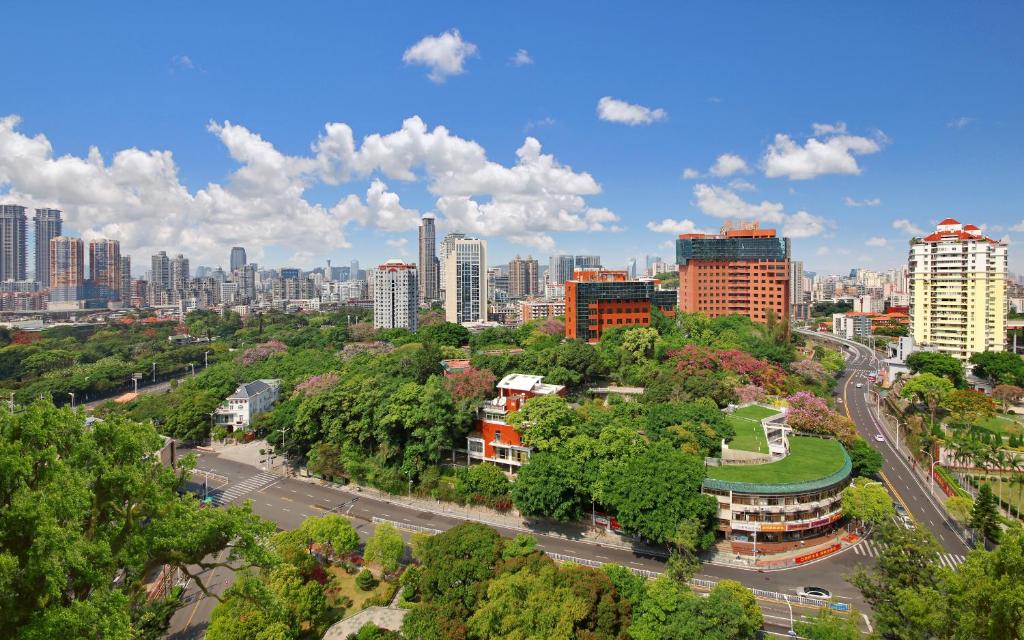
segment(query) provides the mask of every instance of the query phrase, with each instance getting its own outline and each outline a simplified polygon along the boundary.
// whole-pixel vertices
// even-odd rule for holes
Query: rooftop
[[[531,392],[537,395],[549,395],[558,393],[565,387],[561,385],[546,384],[542,382],[543,376],[525,374],[513,373],[506,376],[496,384],[497,388],[514,391]]]
[[[780,493],[795,493],[827,487],[844,479],[850,474],[852,466],[851,461],[843,446],[838,441],[804,436],[789,436],[790,452],[786,458],[770,463],[751,465],[730,465],[717,467],[707,466],[707,478],[704,485],[713,488],[752,492],[762,491]]]

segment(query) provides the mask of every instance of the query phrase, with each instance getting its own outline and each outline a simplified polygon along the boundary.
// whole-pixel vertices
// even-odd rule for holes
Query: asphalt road
[[[357,492],[290,477],[260,481],[262,469],[220,458],[215,453],[200,453],[198,468],[225,476],[229,482],[220,490],[230,492],[232,502],[251,500],[254,511],[285,529],[297,528],[305,518],[336,510],[350,517],[364,541],[374,528],[370,521],[374,516],[410,525],[446,530],[461,523],[461,519],[411,508]],[[868,609],[857,590],[843,580],[858,564],[870,560],[848,550],[814,563],[783,571],[763,572],[705,564],[700,578],[711,580],[734,579],[752,588],[794,595],[799,587],[813,585],[828,588],[839,601],[847,602],[862,612]],[[659,572],[665,568],[663,559],[619,548],[598,545],[588,540],[567,538],[535,531],[539,546],[547,552],[602,562],[614,562],[629,567]],[[175,640],[189,640],[202,637],[216,601],[201,595],[193,587],[186,595],[187,604],[172,617],[169,637]],[[768,631],[784,634],[789,628],[791,616],[814,615],[815,609],[796,604],[792,605],[779,601],[760,600]],[[212,578],[218,593],[228,586],[231,580],[230,571],[222,569]],[[495,527],[503,536],[511,537],[520,532],[509,528]],[[253,489],[240,494],[242,484]]]
[[[810,332],[819,337],[843,344],[852,355],[848,358],[846,370],[840,380],[839,395],[843,399],[848,415],[854,422],[860,435],[883,456],[882,471],[890,491],[920,525],[926,526],[935,536],[947,554],[955,556],[965,556],[970,548],[947,523],[945,512],[931,497],[919,476],[912,469],[912,464],[905,455],[897,452],[895,446],[876,418],[873,398],[869,399],[869,384],[867,373],[877,370],[877,361],[868,346],[839,339],[830,335]],[[878,442],[875,435],[882,435],[884,442]]]

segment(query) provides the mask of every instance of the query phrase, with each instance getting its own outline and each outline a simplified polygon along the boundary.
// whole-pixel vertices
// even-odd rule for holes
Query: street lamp
[[[204,368],[208,368],[208,355],[211,351],[205,351],[203,355],[204,355]]]
[[[152,380],[154,384],[156,381],[156,366],[157,366],[156,362],[152,362]]]
[[[190,368],[192,377],[193,376],[195,376],[195,367],[194,363],[189,363],[185,366],[187,366]]]
[[[74,409],[75,407],[75,395],[73,392],[69,392],[69,395],[71,399],[71,408]]]

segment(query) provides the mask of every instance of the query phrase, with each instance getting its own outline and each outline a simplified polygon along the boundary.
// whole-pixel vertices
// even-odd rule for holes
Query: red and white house
[[[486,461],[500,465],[512,473],[530,458],[531,449],[523,444],[520,434],[513,425],[507,423],[506,418],[509,413],[520,409],[527,400],[535,396],[554,395],[564,396],[566,392],[565,386],[542,383],[542,376],[513,373],[506,376],[496,384],[499,396],[484,403],[478,412],[474,430],[467,438],[467,462]]]

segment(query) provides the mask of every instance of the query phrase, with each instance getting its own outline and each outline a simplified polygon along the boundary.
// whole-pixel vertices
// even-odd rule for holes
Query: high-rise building
[[[509,264],[508,283],[508,298],[513,299],[520,299],[538,295],[538,261],[531,256],[525,259],[517,255]]]
[[[804,277],[803,262],[793,260],[790,264],[790,275],[789,290],[790,304],[793,305],[799,304],[804,302]]]
[[[598,268],[577,270],[572,279],[565,282],[565,330],[567,338],[598,342],[605,330],[612,327],[631,326],[650,326],[652,312],[655,308],[668,317],[675,316],[675,292],[668,290],[656,290],[656,280],[650,279],[638,280],[629,278],[626,270],[607,270]]]
[[[50,291],[49,298],[50,302],[72,302],[84,299],[85,264],[84,257],[84,244],[81,239],[63,236],[59,236],[51,239],[50,244],[50,263],[49,267],[50,277]]]
[[[374,328],[404,328],[415,332],[417,328],[418,298],[417,266],[397,259],[391,259],[373,270],[374,279],[373,290],[374,312]]]
[[[720,235],[697,234],[681,234],[677,242],[676,260],[679,272],[678,305],[681,312],[700,312],[712,317],[734,314],[745,315],[756,322],[765,323],[771,314],[780,320],[788,318],[790,302],[790,242],[788,238],[777,237],[774,229],[759,229],[755,222],[746,228],[736,229],[726,226]]]
[[[358,260],[350,260],[350,279],[358,279],[358,276],[360,269]]]
[[[162,295],[170,290],[171,284],[170,261],[165,251],[160,251],[151,257],[151,268],[150,281],[148,289],[151,300],[154,304],[158,304],[162,302],[160,299]]]
[[[572,279],[574,270],[574,255],[558,254],[549,257],[548,279],[548,283],[558,285],[564,284],[568,280]]]
[[[230,272],[234,273],[247,263],[246,252],[245,247],[236,246],[231,248],[230,257]]]
[[[638,274],[637,271],[637,263],[636,258],[630,258],[627,263],[627,274],[630,279],[636,279]]]
[[[108,239],[96,239],[89,242],[89,278],[91,282],[92,290],[90,297],[111,300],[120,298],[121,280],[120,272],[121,264],[119,241]]]
[[[440,243],[439,254],[439,275],[438,284],[441,294],[442,303],[445,298],[444,293],[447,281],[446,267],[447,257],[453,246],[455,241],[466,237],[464,233],[458,232],[448,232]]]
[[[256,264],[243,265],[240,271],[240,279],[238,293],[243,302],[254,302],[256,299]]]
[[[190,272],[189,259],[182,254],[178,254],[169,261],[169,274],[170,280],[169,289],[171,293],[172,301],[178,303],[187,292],[189,287],[189,282],[191,277]]]
[[[588,269],[599,268],[602,266],[600,256],[594,255],[576,255],[574,258],[574,269]]]
[[[418,265],[419,287],[418,299],[420,304],[427,305],[440,299],[439,286],[439,261],[436,255],[436,233],[434,217],[429,215],[422,218],[419,228],[419,261]]]
[[[34,261],[35,271],[34,275],[35,279],[44,288],[49,286],[50,278],[49,268],[50,264],[49,252],[51,239],[62,235],[62,219],[60,210],[47,208],[39,208],[35,209],[34,226],[35,237],[34,241],[35,249]]]
[[[487,281],[486,240],[462,237],[450,239],[445,261],[445,315],[448,322],[459,323],[482,322],[487,320],[487,302],[488,298]]]
[[[130,256],[120,256],[120,275],[119,296],[124,306],[130,306],[132,303],[132,289],[131,266],[131,260]]]
[[[911,239],[908,262],[910,283],[910,335],[918,345],[928,346],[966,362],[974,352],[1003,351],[1005,342],[1007,302],[1006,298],[1007,244],[984,236],[978,226],[962,224],[950,217],[941,221],[934,232],[924,237]]]
[[[27,279],[27,228],[26,207],[18,205],[0,205],[0,282],[8,280],[14,280],[18,281]]]

